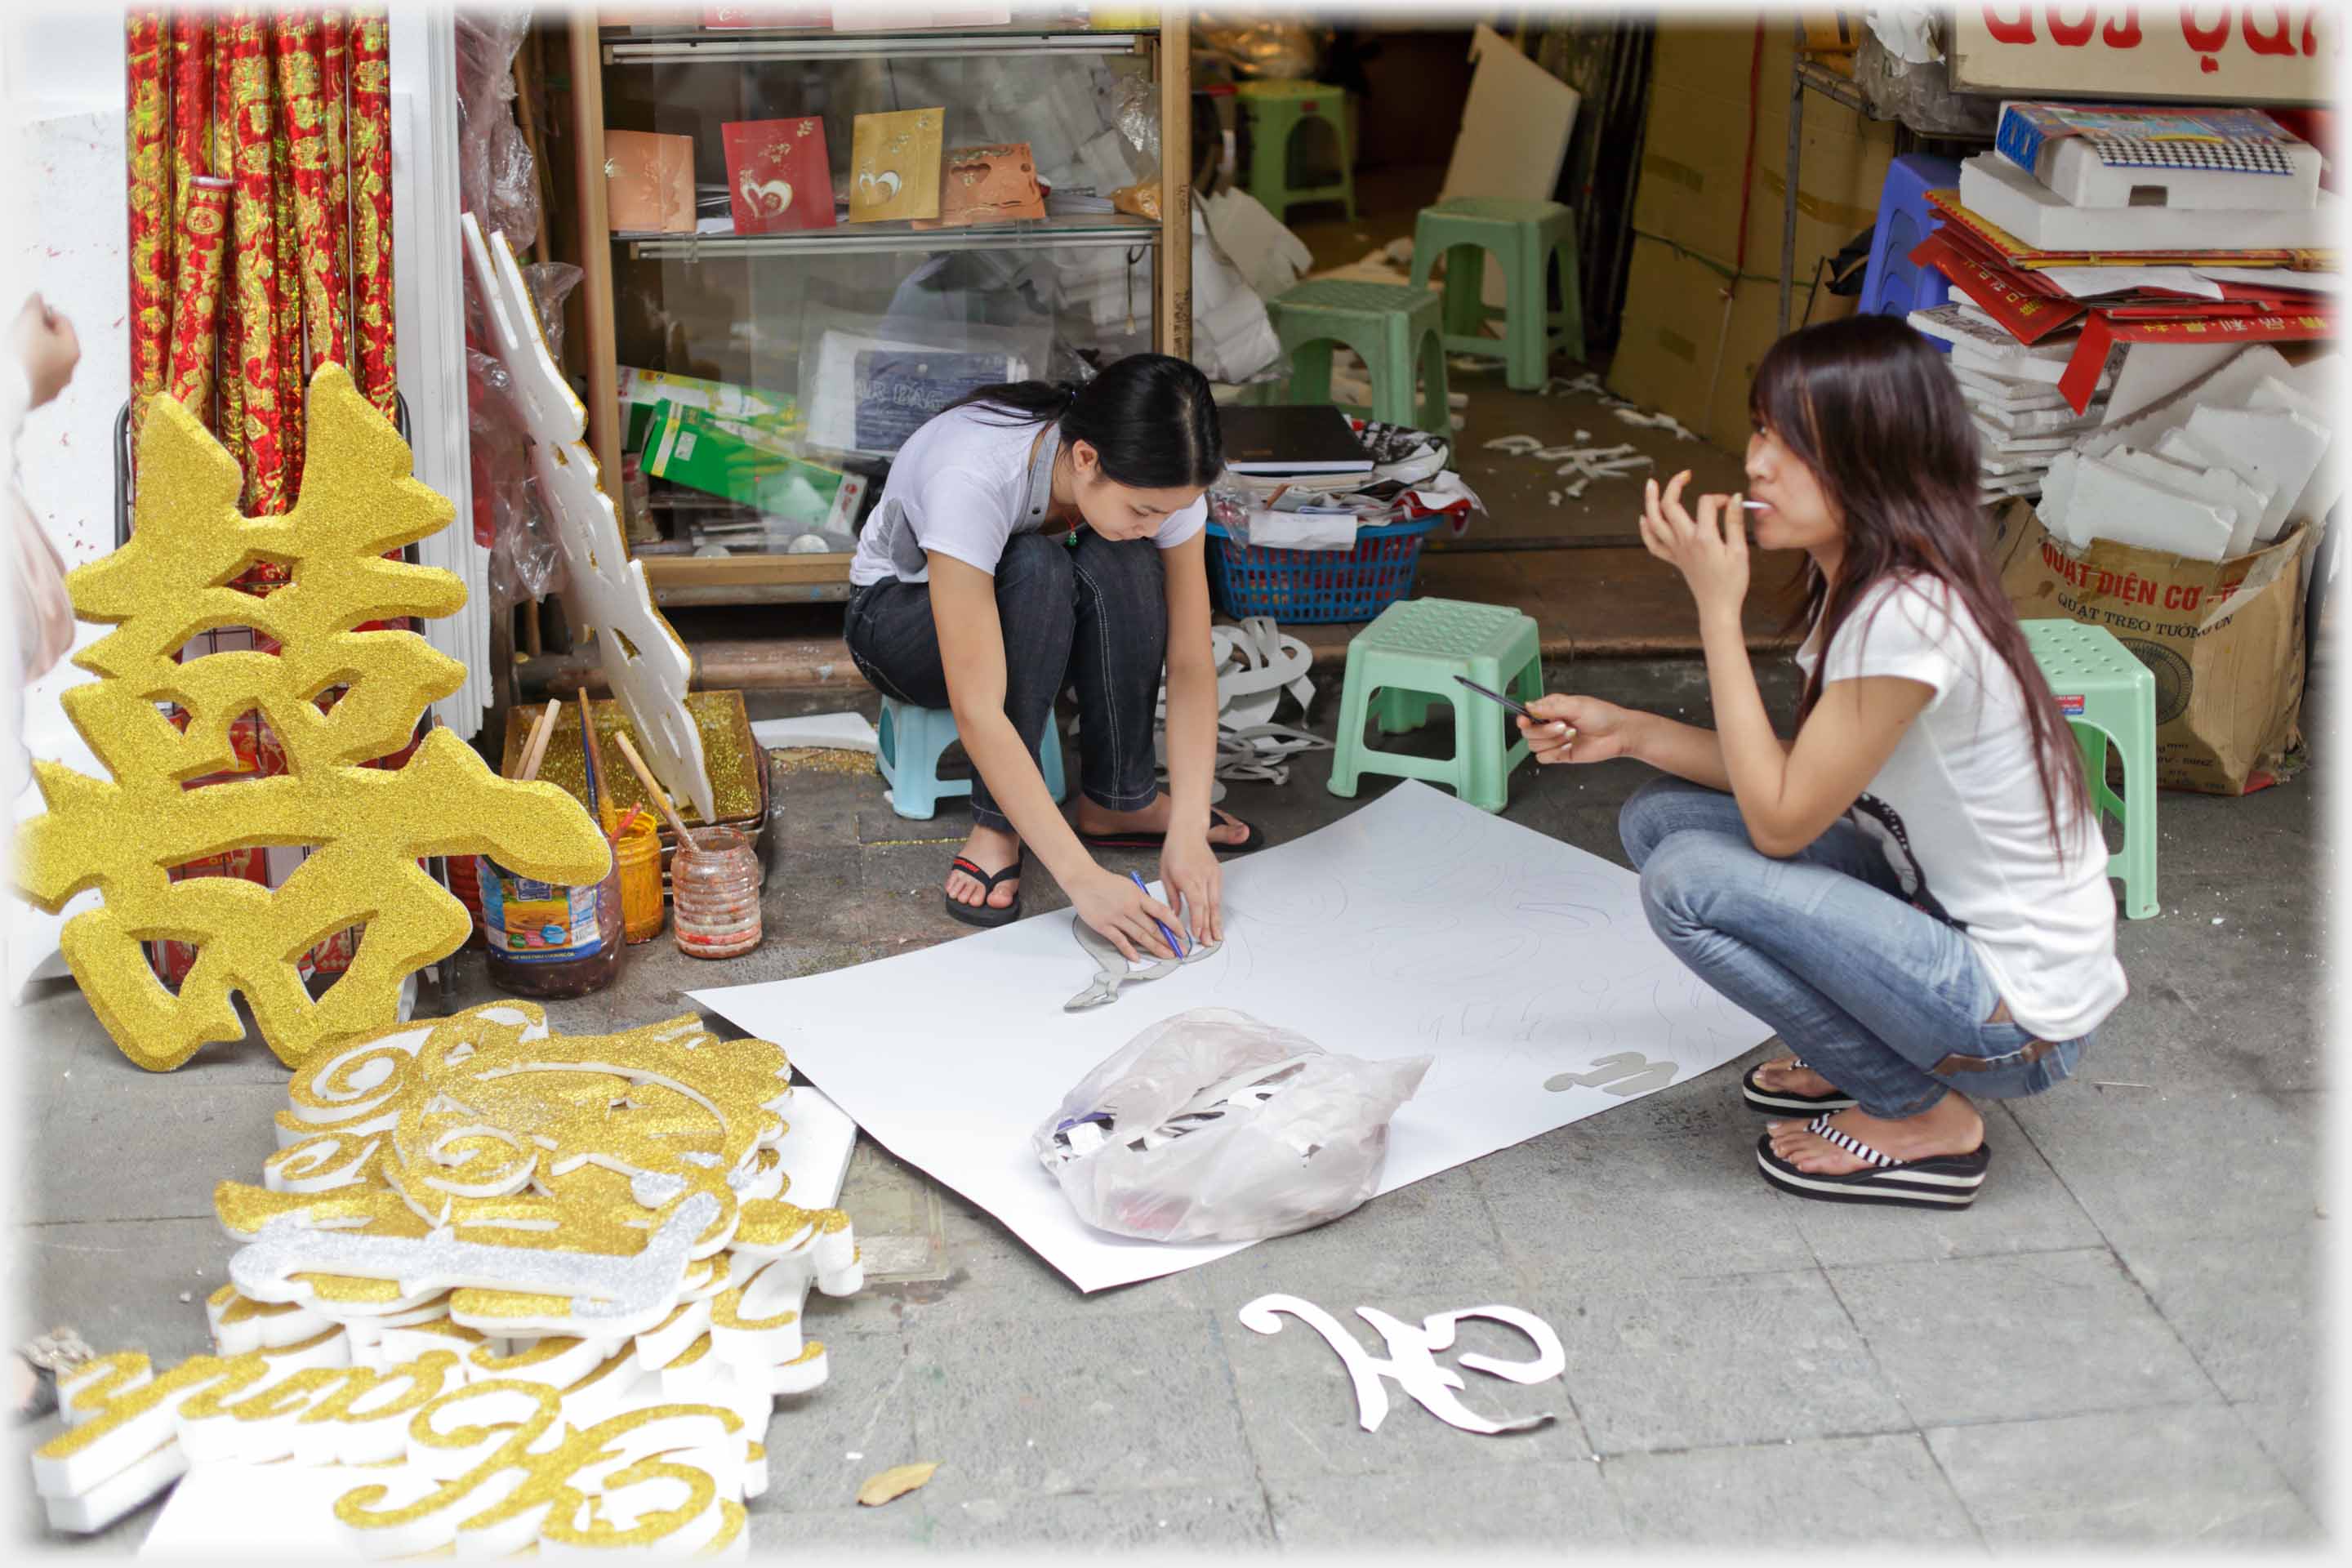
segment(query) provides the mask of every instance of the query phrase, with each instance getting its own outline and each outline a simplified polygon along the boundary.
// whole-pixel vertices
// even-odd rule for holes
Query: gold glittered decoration
[[[875,754],[845,748],[805,747],[802,748],[771,748],[767,754],[775,772],[785,773],[828,773],[847,776],[877,776],[878,767]]]
[[[736,822],[757,815],[763,802],[761,773],[767,764],[765,755],[751,739],[746,709],[740,690],[689,692],[685,708],[699,734],[719,823]],[[622,764],[615,737],[625,733],[642,754],[646,744],[621,704],[608,701],[593,703],[600,757],[606,762],[599,779],[615,815],[633,805],[653,809],[634,771]],[[702,820],[690,801],[677,801],[681,816],[691,825]]]
[[[142,1068],[168,1071],[206,1044],[243,1037],[231,993],[242,993],[268,1047],[291,1067],[331,1045],[392,1025],[404,977],[456,950],[471,931],[470,916],[417,862],[425,856],[488,853],[526,876],[570,885],[596,882],[609,867],[609,847],[581,806],[556,785],[500,780],[452,732],[435,730],[399,769],[364,766],[405,747],[425,706],[460,689],[465,669],[411,630],[353,630],[364,623],[450,615],[465,601],[455,574],[383,558],[449,524],[452,505],[411,477],[408,447],[331,364],[311,381],[301,500],[283,515],[242,516],[236,463],[184,408],[166,395],[151,402],[141,440],[135,533],[120,551],[72,572],[67,584],[80,617],[117,627],[75,659],[100,679],[67,691],[63,707],[112,778],[92,778],[50,762],[33,765],[48,812],[19,826],[16,865],[22,890],[52,913],[81,889],[99,888],[105,901],[66,924],[61,947],[77,981],[118,1046]],[[194,790],[184,783],[233,767],[232,723],[257,709],[285,744],[287,774]],[[227,876],[171,880],[172,868],[242,847],[300,846],[315,850],[278,889]],[[349,971],[320,999],[310,997],[295,964],[321,938],[356,925],[365,935]],[[200,632],[245,626],[277,641],[281,652],[223,652],[179,663],[175,655]],[[199,954],[175,995],[152,973],[142,943],[167,940],[194,944]],[[256,563],[283,567],[290,580],[264,598],[227,585]],[[162,710],[167,702],[190,712],[184,733]]]
[[[779,1155],[792,1091],[788,1057],[771,1041],[718,1039],[691,1014],[608,1037],[552,1036],[535,1005],[503,1001],[350,1041],[296,1073],[263,1186],[222,1182],[215,1208],[226,1229],[254,1243],[232,1259],[232,1280],[246,1296],[343,1318],[362,1301],[377,1311],[443,1285],[453,1323],[490,1332],[618,1337],[650,1331],[683,1308],[730,1289],[730,1248],[763,1259],[791,1257],[831,1289],[856,1276],[856,1251],[845,1213],[791,1205]]]
[[[688,1551],[730,1533],[721,1492],[710,1472],[675,1456],[724,1454],[739,1472],[755,1444],[739,1415],[714,1405],[671,1404],[628,1410],[584,1427],[564,1425],[561,1395],[544,1384],[495,1379],[451,1390],[419,1410],[409,1424],[411,1459],[433,1459],[418,1468],[451,1478],[421,1495],[404,1496],[390,1484],[362,1485],[337,1500],[334,1515],[351,1541],[370,1557],[413,1554],[454,1543],[464,1556],[502,1555],[542,1538],[561,1545],[625,1549],[669,1544]],[[627,1527],[607,1523],[603,1504],[641,1485],[673,1506],[645,1509]]]

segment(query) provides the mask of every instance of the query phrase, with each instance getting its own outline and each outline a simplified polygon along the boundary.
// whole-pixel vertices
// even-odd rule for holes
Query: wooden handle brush
[[[534,782],[543,762],[562,705],[560,699],[551,700],[545,711],[530,731],[517,775],[520,782]]]
[[[696,842],[666,795],[653,776],[625,733],[616,731],[614,739],[650,799],[667,819],[676,837],[677,847],[682,849],[695,847]]]

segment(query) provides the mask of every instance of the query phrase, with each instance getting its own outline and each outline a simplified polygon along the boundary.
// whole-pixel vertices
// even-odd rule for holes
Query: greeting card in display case
[[[940,166],[944,110],[941,107],[856,116],[854,123],[848,214],[851,222],[872,222],[938,217],[940,212]]]
[[[835,217],[824,125],[820,118],[727,122],[722,128],[733,227],[737,234],[777,233],[835,226]]]

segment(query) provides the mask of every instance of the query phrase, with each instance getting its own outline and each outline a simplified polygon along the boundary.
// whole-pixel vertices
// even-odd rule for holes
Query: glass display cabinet
[[[1064,378],[1139,349],[1188,353],[1191,159],[1187,28],[1182,12],[1065,4],[1043,9],[958,7],[1010,23],[887,33],[730,25],[730,7],[707,8],[708,26],[572,21],[569,39],[582,331],[572,362],[585,375],[593,445],[658,603],[667,607],[845,599],[856,531],[899,444],[932,412],[975,384],[1030,377]]]

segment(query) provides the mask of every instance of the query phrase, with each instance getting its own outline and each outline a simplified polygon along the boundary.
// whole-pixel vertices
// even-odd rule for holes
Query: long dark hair
[[[1220,423],[1207,377],[1190,363],[1164,354],[1144,353],[1115,361],[1085,384],[1032,381],[983,387],[948,405],[950,409],[976,405],[1013,416],[1012,423],[1055,423],[1066,444],[1084,439],[1096,449],[1104,476],[1119,485],[1146,489],[1204,488],[1216,479],[1223,467]]]
[[[1817,325],[1783,337],[1769,350],[1756,371],[1749,396],[1750,416],[1805,464],[1844,521],[1845,547],[1839,576],[1832,583],[1810,562],[1790,630],[1818,623],[1822,653],[1805,684],[1800,722],[1818,704],[1830,642],[1874,585],[1891,576],[1921,575],[1936,579],[1964,605],[2021,688],[2054,852],[2065,858],[2061,804],[2086,811],[2087,796],[2077,751],[1987,553],[1977,493],[1979,452],[1976,433],[1955,379],[1926,339],[1897,318],[1868,314]]]

